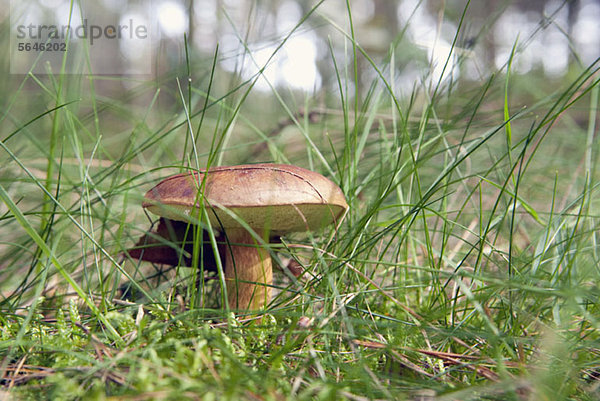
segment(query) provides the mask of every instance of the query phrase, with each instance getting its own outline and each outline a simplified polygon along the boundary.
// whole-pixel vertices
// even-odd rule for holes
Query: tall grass
[[[435,78],[431,64],[408,92],[398,87],[398,67],[407,41],[402,30],[384,57],[376,58],[362,47],[348,2],[344,22],[322,11],[319,2],[277,44],[274,57],[293,34],[304,29],[326,30],[330,38],[328,62],[335,74],[322,101],[272,85],[266,96],[255,89],[264,67],[250,79],[220,69],[220,49],[204,60],[188,47],[180,67],[152,82],[97,77],[25,76],[2,102],[0,170],[0,368],[4,396],[19,398],[84,399],[417,399],[596,399],[599,394],[599,266],[598,143],[595,137],[598,106],[598,62],[583,67],[573,66],[566,77],[551,82],[540,74],[518,75],[511,67],[525,49],[517,43],[507,65],[476,83],[452,74],[450,59],[442,76]],[[253,315],[226,313],[218,280],[196,281],[200,266],[169,268],[127,258],[124,252],[152,227],[153,216],[145,216],[140,206],[143,193],[161,178],[179,171],[258,161],[294,163],[323,173],[342,187],[351,208],[338,228],[322,232],[285,237],[271,252],[282,266],[292,257],[306,270],[300,280],[279,269],[274,284],[276,295],[265,310]],[[469,16],[468,6],[461,15],[453,46],[455,54]],[[242,27],[236,27],[247,60],[254,57]],[[125,95],[113,95],[121,84],[133,86]]]

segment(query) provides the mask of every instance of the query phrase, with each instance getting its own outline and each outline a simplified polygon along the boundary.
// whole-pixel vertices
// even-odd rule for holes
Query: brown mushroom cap
[[[273,234],[278,234],[319,229],[337,221],[348,207],[344,196],[340,188],[322,175],[296,166],[279,164],[253,164],[247,165],[217,167],[205,172],[179,174],[165,179],[147,193],[142,206],[154,214],[174,220],[186,220],[199,205],[203,198],[199,194],[200,185],[205,178],[204,205],[208,210],[212,225],[216,228],[228,229],[241,227],[238,221],[222,209],[228,209],[256,231],[267,230]]]

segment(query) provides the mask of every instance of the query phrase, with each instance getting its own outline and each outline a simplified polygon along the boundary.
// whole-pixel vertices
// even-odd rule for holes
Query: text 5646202
[[[62,51],[62,52],[66,51],[66,43],[62,42],[54,43],[27,42],[19,42],[17,45],[17,50],[23,52],[23,51],[28,52],[41,52],[45,51],[50,52],[54,51],[55,52]]]

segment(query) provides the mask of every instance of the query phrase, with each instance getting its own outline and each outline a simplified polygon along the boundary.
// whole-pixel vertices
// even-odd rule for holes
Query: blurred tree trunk
[[[190,50],[194,48],[194,31],[195,19],[194,6],[195,0],[189,0],[188,5],[188,11],[187,9],[188,18],[187,39]]]
[[[387,28],[388,35],[388,39],[394,40],[399,32],[399,25],[397,11],[397,5],[395,2],[387,0],[375,0],[374,3],[375,8],[374,15],[375,18],[380,19],[384,21]]]

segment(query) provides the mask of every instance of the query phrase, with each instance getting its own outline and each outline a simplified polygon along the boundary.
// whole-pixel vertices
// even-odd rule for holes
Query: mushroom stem
[[[258,245],[252,235],[243,229],[235,229],[226,231],[231,246],[226,248],[225,269],[229,308],[236,310],[258,310],[268,302],[270,297],[272,280],[272,264],[269,252]]]

